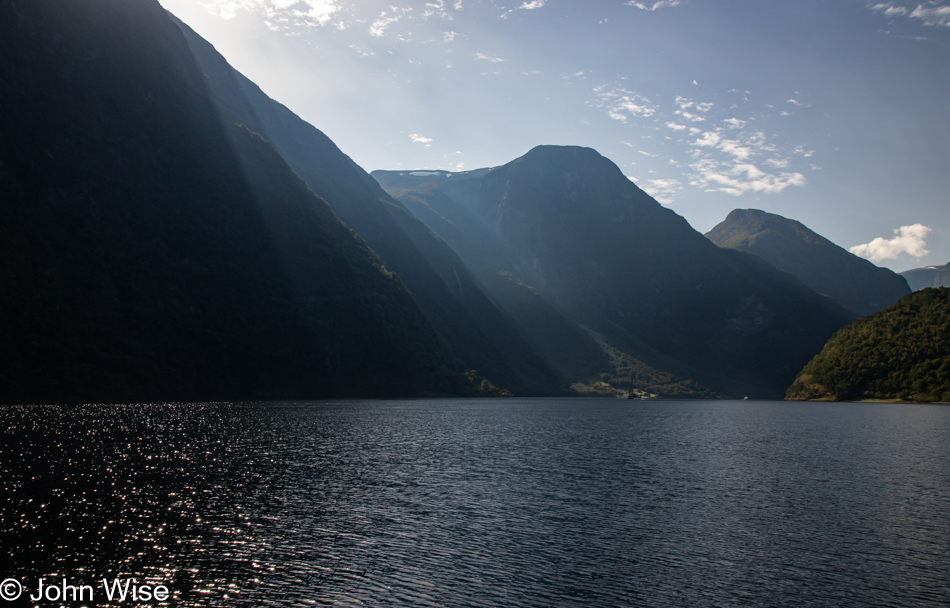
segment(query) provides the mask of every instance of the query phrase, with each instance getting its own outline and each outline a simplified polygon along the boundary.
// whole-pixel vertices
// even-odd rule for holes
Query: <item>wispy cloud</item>
[[[367,51],[363,49],[355,44],[350,44],[349,48],[356,52],[360,57],[366,57],[373,56],[376,54],[372,51]]]
[[[377,19],[372,22],[369,29],[370,36],[378,37],[382,37],[387,29],[390,25],[399,21],[402,15],[407,13],[413,9],[405,8],[390,7],[391,11],[382,11]]]
[[[851,253],[875,262],[897,258],[903,254],[907,254],[918,259],[930,253],[926,248],[925,240],[932,230],[928,227],[920,223],[904,226],[894,230],[895,237],[888,239],[878,237],[868,243],[857,245],[850,248]]]
[[[762,131],[741,131],[736,133],[736,125],[745,121],[723,120],[728,131],[734,134],[727,137],[723,128],[704,132],[689,144],[694,148],[694,162],[689,165],[693,172],[690,184],[708,191],[718,191],[737,196],[747,193],[771,194],[780,192],[791,186],[804,186],[808,181],[802,173],[787,171],[772,173],[762,169],[759,162],[773,169],[787,169],[790,164],[789,157],[801,149],[803,155],[812,153],[799,146],[792,150],[783,152],[776,144],[770,142]]]
[[[681,4],[681,0],[660,0],[652,2],[642,2],[635,0],[631,0],[626,3],[627,6],[632,6],[642,10],[655,11],[663,8],[674,7]]]
[[[409,139],[414,143],[419,143],[423,144],[427,147],[430,147],[432,142],[434,141],[433,139],[417,133],[409,134]]]
[[[801,145],[780,144],[775,141],[779,134],[767,135],[764,130],[748,128],[757,118],[740,119],[733,114],[739,106],[734,104],[724,111],[718,111],[713,103],[676,95],[670,102],[654,101],[626,88],[603,85],[594,89],[596,99],[592,105],[604,109],[610,118],[639,129],[665,131],[660,148],[650,153],[650,157],[664,156],[670,160],[668,164],[681,170],[681,179],[690,185],[711,192],[721,192],[736,196],[744,194],[775,194],[791,187],[807,185],[806,175],[794,169],[796,160],[810,157],[816,152]],[[793,99],[795,107],[807,108],[809,104]],[[653,137],[645,134],[640,137]]]
[[[243,11],[258,13],[269,19],[280,19],[283,23],[299,25],[326,25],[341,8],[338,0],[207,0],[201,5],[209,12],[227,20],[236,17],[238,13]]]
[[[926,26],[950,26],[950,6],[925,6],[921,4],[910,14],[910,18],[916,18],[922,20]]]
[[[546,0],[526,0],[519,6],[508,10],[501,14],[499,18],[506,19],[510,15],[516,11],[523,10],[535,10],[544,7]]]
[[[642,184],[641,188],[660,203],[667,206],[672,205],[675,201],[674,197],[678,193],[683,190],[683,185],[679,180],[673,179],[651,179]]]
[[[883,11],[886,16],[891,17],[902,16],[907,14],[908,10],[906,7],[898,6],[888,3],[879,3],[868,7],[872,10],[879,11]]]
[[[695,172],[690,184],[708,191],[718,191],[737,196],[747,193],[778,193],[791,186],[804,186],[807,182],[805,176],[800,173],[784,172],[778,175],[765,172],[753,164],[738,162],[731,165],[719,163],[712,159],[706,158],[689,165]]]
[[[611,89],[604,87],[596,87],[594,90],[598,98],[597,106],[606,109],[611,119],[626,123],[629,117],[643,118],[653,116],[657,111],[657,107],[646,98],[640,95],[621,88]]]
[[[445,0],[437,0],[437,2],[426,2],[422,12],[422,17],[429,18],[435,16],[444,19],[451,20],[453,16],[448,7]],[[459,1],[453,7],[457,12],[462,10],[461,2]]]
[[[709,102],[698,103],[689,98],[677,96],[675,102],[679,109],[675,110],[675,114],[690,122],[701,122],[706,120],[705,116],[701,115],[709,112],[713,105]]]
[[[867,8],[873,11],[879,12],[890,18],[904,17],[921,21],[926,26],[939,26],[950,27],[950,6],[933,0],[929,0],[922,3],[914,3],[910,5],[903,2],[884,2],[871,5]]]
[[[487,61],[493,63],[500,63],[505,61],[502,58],[481,53],[475,53],[475,59],[478,60]]]

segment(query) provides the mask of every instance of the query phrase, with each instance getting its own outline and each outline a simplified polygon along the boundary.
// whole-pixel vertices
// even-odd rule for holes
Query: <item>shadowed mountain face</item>
[[[908,270],[900,273],[906,280],[912,290],[917,291],[928,288],[950,287],[950,263],[940,266],[934,266]]]
[[[878,267],[865,259],[859,258],[809,229],[799,222],[755,209],[733,210],[725,220],[706,234],[707,238],[720,247],[745,251],[759,256],[777,268],[791,274],[819,293],[827,295],[860,317],[888,307],[910,291],[906,281],[899,275],[888,269]]]
[[[390,270],[395,271],[445,343],[466,369],[475,369],[495,384],[521,395],[555,394],[564,391],[565,380],[551,369],[526,341],[511,319],[497,308],[473,279],[466,266],[445,242],[436,236],[401,204],[395,201],[362,169],[347,156],[324,134],[263,93],[257,86],[232,68],[214,48],[184,24],[176,21],[183,32],[207,80],[207,85],[226,122],[241,124],[265,137],[315,193],[326,201],[339,217],[359,234]]]
[[[459,174],[420,172],[378,172],[372,174],[404,203],[414,198],[421,219],[453,245],[467,263],[479,273],[490,274],[502,266],[573,321],[592,331],[594,336],[658,369],[695,380],[721,394],[780,396],[796,372],[851,315],[830,300],[819,296],[796,280],[745,253],[721,250],[691,228],[683,218],[663,207],[629,181],[615,165],[590,148],[543,146],[502,167]],[[476,249],[471,244],[487,238],[492,238],[494,253]]]
[[[0,3],[0,263],[0,401],[17,402],[403,395],[458,391],[462,377],[453,358],[401,282],[382,267],[377,257],[313,194],[265,139],[221,116],[181,31],[154,0],[19,0]]]

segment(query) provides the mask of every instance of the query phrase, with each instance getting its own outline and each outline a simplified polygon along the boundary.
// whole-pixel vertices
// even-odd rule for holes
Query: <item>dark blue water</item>
[[[883,404],[803,404],[756,402],[637,402],[622,400],[514,400],[152,405],[0,408],[0,547],[6,561],[0,577],[20,580],[25,594],[35,592],[39,580],[95,585],[95,600],[81,605],[105,605],[100,579],[133,577],[140,583],[167,585],[173,597],[151,605],[189,606],[950,606],[950,406]],[[42,601],[35,605],[80,606],[80,602]]]

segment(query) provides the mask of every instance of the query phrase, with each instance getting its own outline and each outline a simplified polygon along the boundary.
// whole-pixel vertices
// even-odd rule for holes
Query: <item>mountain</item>
[[[401,280],[303,182],[267,139],[222,115],[208,91],[208,83],[180,29],[155,0],[17,0],[0,3],[0,249],[0,402],[175,400],[404,395],[459,393],[465,381],[457,362]]]
[[[940,266],[933,266],[908,270],[900,273],[907,281],[910,287],[914,291],[918,291],[927,288],[950,287],[950,263]]]
[[[432,189],[449,173],[429,172],[427,176],[378,171],[372,174],[413,213],[448,243],[459,256],[463,258],[494,301],[513,319],[538,351],[546,354],[548,363],[567,377],[582,378],[598,376],[609,364],[605,355],[595,339],[585,330],[557,309],[534,289],[516,277],[514,266],[508,262],[497,236],[485,226],[471,211],[460,205],[437,189]]]
[[[814,232],[799,222],[777,215],[754,209],[736,209],[704,236],[720,247],[745,251],[759,256],[777,268],[791,274],[819,293],[827,295],[860,317],[886,308],[911,291],[903,277],[888,269],[878,267],[866,260],[856,256]]]
[[[860,319],[836,333],[819,354],[805,366],[786,393],[789,400],[832,400],[836,401],[870,399],[950,402],[950,288],[928,288],[904,297],[886,310]]]
[[[566,380],[547,365],[529,344],[510,318],[489,299],[453,250],[404,207],[383,191],[375,180],[340,150],[327,136],[263,93],[259,87],[231,67],[212,46],[184,24],[175,20],[184,35],[205,77],[207,88],[225,122],[243,125],[265,138],[317,195],[327,202],[335,213],[366,242],[388,268],[396,273],[449,349],[467,370],[475,370],[494,384],[520,395],[546,395],[563,393]]]
[[[629,362],[628,368],[693,383],[699,394],[781,396],[794,375],[836,329],[854,318],[847,311],[752,255],[718,248],[689,226],[685,220],[641,191],[611,162],[590,148],[541,146],[504,166],[462,173],[424,171],[404,172],[373,172],[373,176],[433,230],[452,245],[477,276],[505,275],[530,290],[603,347],[604,356]],[[500,297],[499,290],[485,283],[493,297]]]

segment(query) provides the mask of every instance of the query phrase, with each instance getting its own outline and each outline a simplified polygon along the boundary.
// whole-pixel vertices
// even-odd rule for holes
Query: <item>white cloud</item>
[[[673,179],[652,179],[641,185],[642,189],[663,205],[671,205],[674,201],[674,196],[683,189],[683,185],[679,180]]]
[[[875,4],[868,7],[872,11],[882,12],[885,16],[891,18],[904,17],[921,20],[925,26],[943,26],[950,27],[950,5],[940,5],[934,0],[921,3],[917,3],[913,10],[905,3],[888,2]]]
[[[443,40],[448,43],[454,41],[458,34],[458,33],[454,31],[451,31],[447,32],[443,32]]]
[[[717,147],[722,138],[718,133],[711,131],[706,131],[701,138],[698,138],[690,144],[694,146],[711,147]]]
[[[352,44],[348,47],[353,50],[361,57],[366,57],[373,56],[376,54],[372,51],[366,51],[359,47],[355,44]]]
[[[399,21],[400,17],[399,15],[386,16],[388,14],[384,11],[377,20],[372,23],[369,29],[370,34],[375,37],[379,37],[383,36],[388,26]]]
[[[926,26],[950,26],[950,6],[939,6],[925,7],[920,3],[915,10],[910,15],[911,18],[917,18],[922,20]]]
[[[735,108],[719,110],[714,104],[676,95],[671,103],[655,103],[643,96],[623,88],[604,85],[593,89],[597,101],[592,104],[605,109],[610,118],[647,131],[643,138],[654,137],[659,148],[650,153],[638,149],[641,154],[652,157],[661,156],[682,172],[680,188],[686,184],[713,192],[722,192],[737,196],[748,193],[761,195],[779,193],[791,187],[805,187],[808,182],[804,174],[797,170],[803,159],[815,155],[815,150],[781,140],[781,134],[766,135],[764,131],[748,129],[754,118],[739,119]],[[654,187],[665,204],[672,194],[659,190],[666,182],[659,181]],[[787,103],[793,106],[808,107],[796,96]],[[708,125],[705,129],[696,127],[700,123]]]
[[[653,116],[657,111],[657,107],[644,97],[633,92],[622,89],[605,90],[605,86],[594,88],[598,98],[598,107],[605,108],[611,119],[626,123],[629,117],[644,118]]]
[[[425,147],[429,147],[434,140],[432,138],[426,137],[420,134],[413,133],[409,135],[410,140],[414,143],[421,143],[425,145]]]
[[[809,158],[815,154],[815,150],[809,150],[805,149],[803,145],[797,145],[792,151],[793,155],[794,154],[800,155],[806,158]]]
[[[422,16],[426,18],[436,16],[444,19],[451,20],[453,17],[446,6],[446,0],[437,0],[437,2],[426,2],[425,7],[423,10]],[[454,7],[456,11],[461,11],[461,2],[457,2]]]
[[[696,102],[689,98],[677,96],[673,102],[680,108],[673,112],[689,122],[701,122],[707,120],[703,117],[693,112],[708,113],[714,105],[710,102]]]
[[[850,248],[851,253],[875,262],[897,258],[905,253],[918,259],[930,253],[926,248],[925,238],[929,235],[932,229],[920,223],[912,225],[902,226],[894,231],[895,236],[890,239],[879,237],[868,243],[857,245]]]
[[[655,11],[664,8],[677,6],[681,4],[681,0],[661,0],[650,3],[648,2],[642,2],[635,0],[631,0],[626,3],[627,6],[632,6],[642,10]]]
[[[267,19],[284,18],[297,25],[326,25],[341,8],[338,0],[208,0],[201,5],[211,13],[227,20],[236,17],[238,12],[243,11],[260,13]]]
[[[749,163],[737,162],[731,166],[718,163],[711,159],[703,159],[689,166],[696,172],[690,184],[708,191],[718,191],[737,196],[750,192],[767,194],[780,192],[790,186],[804,186],[807,182],[805,176],[800,173],[785,172],[777,175],[768,173]]]
[[[475,53],[475,60],[481,60],[488,61],[492,63],[499,63],[504,61],[504,59],[497,57],[488,55],[481,53]]]
[[[544,7],[546,0],[525,0],[520,6],[506,11],[499,16],[502,18],[507,19],[509,15],[518,10],[535,10]]]
[[[883,11],[887,17],[900,16],[905,14],[909,11],[906,7],[898,6],[888,3],[879,3],[869,7],[873,10]]]
[[[753,149],[749,146],[745,146],[736,140],[723,139],[717,147],[724,152],[733,156],[738,159],[743,160],[749,159],[753,154]]]
[[[693,114],[687,111],[683,110],[676,110],[675,113],[680,116],[684,119],[691,122],[700,122],[705,121],[705,117]]]

